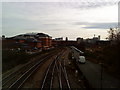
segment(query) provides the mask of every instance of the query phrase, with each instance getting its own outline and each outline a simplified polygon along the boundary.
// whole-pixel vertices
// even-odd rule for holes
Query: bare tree
[[[109,35],[108,39],[112,41],[118,41],[116,42],[120,41],[120,29],[116,27],[117,28],[110,28],[109,32],[108,30]]]

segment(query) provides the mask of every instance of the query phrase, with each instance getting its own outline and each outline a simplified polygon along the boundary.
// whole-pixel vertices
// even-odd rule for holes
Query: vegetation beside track
[[[38,53],[32,54],[28,54],[23,51],[19,51],[15,50],[14,51],[10,50],[2,50],[2,71],[3,73],[13,68],[18,65],[23,64],[24,64],[30,61],[31,58],[34,58],[38,56],[43,55],[46,53],[51,53],[49,52],[56,50],[54,49],[50,50],[44,51]]]
[[[90,48],[86,49],[85,53],[86,59],[95,63],[99,63],[98,64],[102,63],[103,65],[104,70],[110,74],[114,76],[119,78],[120,80],[120,70],[119,72],[120,65],[119,67],[120,63],[120,55],[119,57],[120,49],[120,44],[115,44],[117,45],[110,45],[93,48]]]

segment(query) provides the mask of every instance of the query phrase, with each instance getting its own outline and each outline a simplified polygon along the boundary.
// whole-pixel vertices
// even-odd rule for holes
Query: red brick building
[[[52,37],[49,36],[49,35],[41,33],[38,33],[37,36],[37,40],[40,41],[41,41],[42,47],[43,49],[47,49],[52,47]]]
[[[17,41],[15,42],[28,44],[29,47],[34,48],[43,49],[47,49],[52,47],[52,37],[49,36],[49,35],[42,33],[26,33],[28,34],[23,34],[15,36],[14,39],[15,40]]]

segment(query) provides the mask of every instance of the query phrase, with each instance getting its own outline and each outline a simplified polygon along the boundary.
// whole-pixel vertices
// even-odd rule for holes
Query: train
[[[83,63],[85,64],[86,62],[85,55],[84,57],[84,52],[83,52],[75,47],[74,46],[70,46],[70,47],[72,50],[72,59],[76,60],[76,62]]]

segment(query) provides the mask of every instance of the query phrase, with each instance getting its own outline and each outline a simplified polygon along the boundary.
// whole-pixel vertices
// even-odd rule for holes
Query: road
[[[102,69],[100,64],[96,64],[91,62],[87,60],[85,64],[81,64],[77,62],[76,64],[77,64],[80,70],[88,81],[90,85],[94,88],[120,88],[120,81],[117,79],[109,75],[103,70]]]

